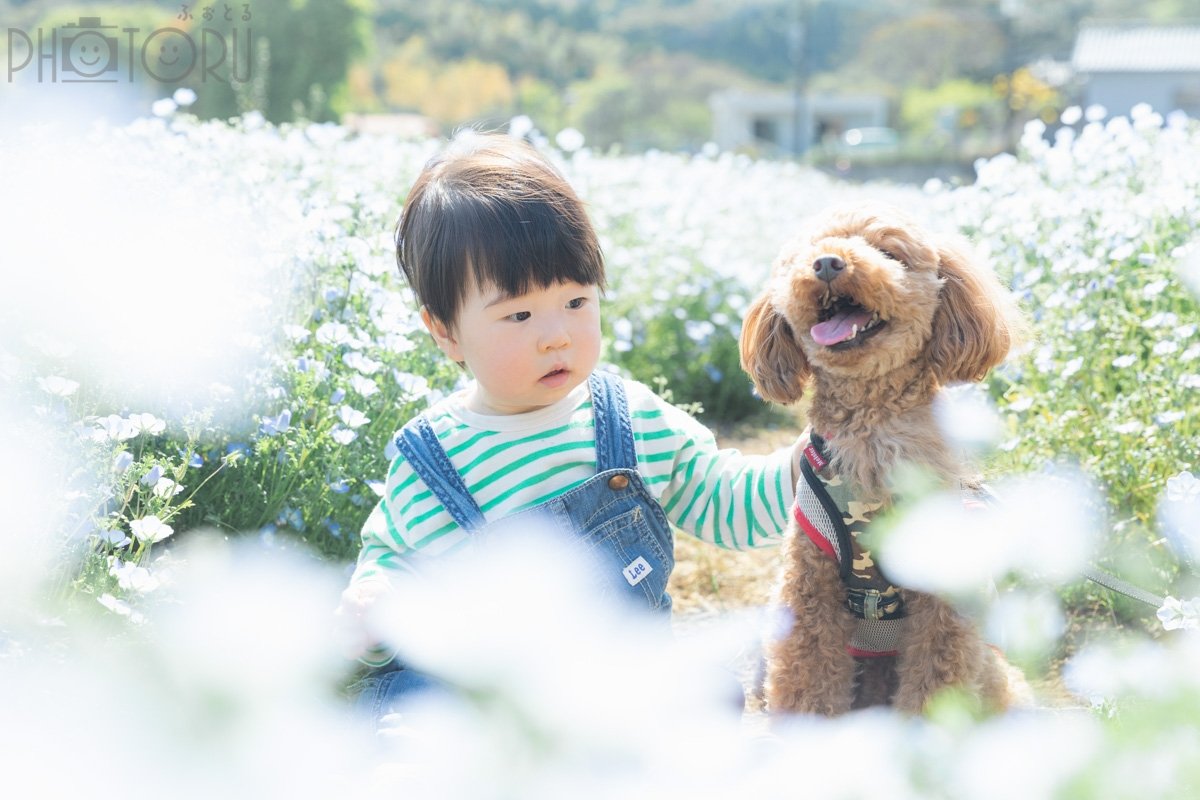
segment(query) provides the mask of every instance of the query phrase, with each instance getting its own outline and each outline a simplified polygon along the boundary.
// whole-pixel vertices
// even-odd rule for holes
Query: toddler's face
[[[471,410],[486,414],[515,414],[535,410],[558,401],[587,379],[599,359],[600,337],[599,293],[597,286],[566,282],[534,290],[519,296],[506,296],[493,286],[472,287],[460,311],[457,325],[450,331],[423,311],[422,315],[439,346],[452,360],[466,362],[477,382],[477,390],[468,403]]]

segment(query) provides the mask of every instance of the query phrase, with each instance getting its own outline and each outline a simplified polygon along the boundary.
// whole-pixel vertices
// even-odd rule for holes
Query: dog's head
[[[991,271],[969,259],[962,247],[926,234],[898,210],[886,207],[856,207],[827,213],[784,248],[774,265],[769,286],[750,306],[741,335],[741,361],[764,399],[785,404],[799,400],[813,371],[860,378],[880,377],[922,358],[939,383],[979,380],[1006,356],[1015,337],[1018,320],[1013,302]]]

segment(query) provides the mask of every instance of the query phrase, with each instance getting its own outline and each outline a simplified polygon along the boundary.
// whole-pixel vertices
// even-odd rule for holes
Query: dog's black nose
[[[813,266],[817,277],[826,282],[830,282],[845,269],[846,264],[841,258],[831,255],[823,255],[815,260]]]

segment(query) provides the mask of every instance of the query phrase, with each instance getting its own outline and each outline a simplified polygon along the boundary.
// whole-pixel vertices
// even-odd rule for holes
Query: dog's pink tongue
[[[822,345],[829,346],[851,339],[855,334],[854,326],[857,325],[859,330],[863,329],[870,320],[871,316],[867,311],[860,309],[849,309],[838,313],[831,319],[814,325],[810,331],[813,340]]]

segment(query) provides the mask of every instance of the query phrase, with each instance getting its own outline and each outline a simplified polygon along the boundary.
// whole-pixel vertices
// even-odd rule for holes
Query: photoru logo
[[[40,27],[32,34],[22,29],[8,28],[8,82],[12,83],[16,73],[36,70],[37,82],[86,83],[115,83],[123,79],[131,82],[136,78],[135,65],[157,82],[167,84],[181,82],[199,70],[199,82],[243,83],[250,80],[252,67],[252,32],[248,26],[217,29],[205,27],[188,31],[174,26],[157,28],[142,36],[141,28],[104,25],[99,17],[81,17],[78,22],[45,31]],[[248,11],[242,20],[249,20]],[[122,50],[126,57],[122,63]]]

